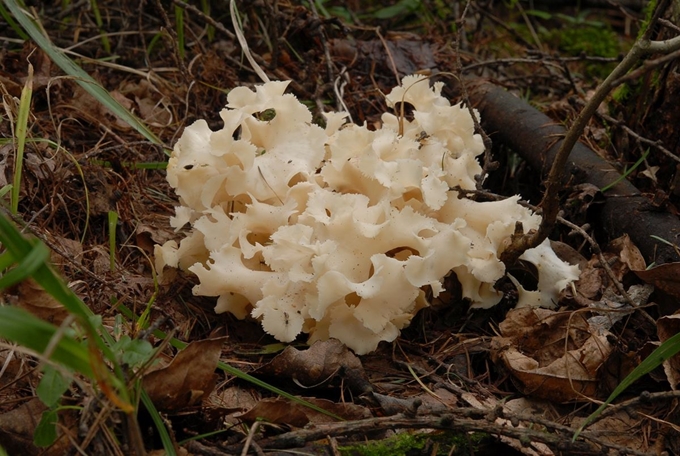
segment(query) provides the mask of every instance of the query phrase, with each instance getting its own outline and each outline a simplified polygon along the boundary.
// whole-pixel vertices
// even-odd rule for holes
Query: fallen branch
[[[680,49],[680,36],[664,41],[652,41],[650,37],[661,14],[668,4],[668,0],[661,0],[658,5],[643,36],[634,43],[631,49],[625,57],[601,84],[573,123],[560,143],[558,152],[555,156],[545,183],[546,190],[540,205],[542,209],[542,221],[539,227],[535,232],[513,235],[511,243],[501,255],[501,260],[507,265],[514,264],[522,253],[528,249],[536,247],[544,241],[552,231],[556,223],[559,208],[559,193],[563,186],[563,177],[569,156],[589,121],[600,105],[615,87],[617,82],[623,77],[645,56],[656,53],[668,54]]]
[[[453,413],[441,416],[426,416],[410,418],[402,414],[391,416],[352,421],[317,424],[311,427],[292,431],[275,436],[262,439],[257,442],[261,449],[280,449],[304,447],[307,443],[338,436],[361,435],[396,429],[431,429],[460,432],[477,432],[503,436],[519,440],[529,448],[534,443],[541,443],[563,454],[606,454],[612,450],[629,455],[641,456],[649,454],[599,439],[594,432],[585,432],[580,435],[583,440],[572,442],[574,428],[545,420],[538,422],[536,417],[514,415],[510,416],[501,409],[493,410],[482,410],[471,408],[459,408]],[[223,448],[230,453],[237,453],[243,449],[243,444]],[[520,426],[520,422],[539,424],[539,429]],[[503,421],[495,421],[503,417]]]
[[[546,176],[561,144],[555,140],[564,137],[565,129],[526,102],[497,86],[486,83],[471,91],[470,98],[480,112],[483,128],[496,142],[505,144],[521,155],[531,167]],[[672,246],[660,241],[652,236],[676,242],[680,233],[680,220],[670,213],[656,210],[648,199],[628,180],[623,179],[606,192],[606,196],[597,213],[593,214],[597,219],[594,225],[602,228],[612,239],[627,233],[639,249],[648,263],[654,262],[661,264],[680,261],[680,257]],[[566,175],[561,177],[564,185],[569,178],[576,184],[587,182],[599,188],[603,188],[620,178],[620,173],[610,164],[581,142],[575,144],[569,157]]]

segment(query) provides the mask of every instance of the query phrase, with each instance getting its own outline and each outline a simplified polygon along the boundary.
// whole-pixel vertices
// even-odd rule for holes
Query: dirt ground
[[[184,128],[203,118],[214,131],[223,125],[219,115],[231,88],[261,84],[234,34],[227,2],[153,0],[140,2],[25,2],[49,39],[146,124],[161,143],[153,144],[87,93],[31,40],[25,40],[1,18],[0,81],[4,108],[0,124],[0,189],[12,182],[15,163],[14,118],[31,63],[33,67],[33,93],[17,223],[50,247],[54,263],[69,285],[116,337],[145,338],[158,349],[156,371],[142,375],[179,454],[405,454],[680,454],[679,363],[677,355],[633,384],[573,443],[574,431],[660,343],[677,333],[680,292],[679,245],[675,228],[680,200],[680,82],[678,53],[651,55],[613,91],[588,123],[581,141],[598,165],[626,175],[632,194],[608,191],[572,166],[559,193],[563,219],[550,235],[559,256],[582,269],[580,280],[564,291],[556,309],[515,308],[519,290],[509,279],[496,284],[506,297],[490,310],[470,310],[454,273],[445,280],[446,291],[421,310],[397,340],[361,357],[334,340],[307,346],[304,335],[287,345],[266,334],[257,321],[214,312],[216,298],[192,295],[196,275],[167,267],[158,283],[154,269],[154,246],[182,238],[168,223],[179,200],[166,180],[165,165]],[[548,2],[403,0],[394,2],[264,0],[238,3],[245,37],[256,60],[272,80],[291,80],[288,90],[310,108],[315,122],[324,123],[322,112],[348,109],[354,122],[378,129],[387,106],[385,96],[404,76],[418,72],[445,83],[444,96],[478,108],[492,145],[483,158],[487,174],[483,188],[466,196],[483,202],[520,193],[528,205],[540,203],[550,161],[532,141],[537,138],[552,147],[562,133],[542,136],[542,124],[568,128],[601,83],[631,47],[649,12],[635,2],[581,2],[579,7]],[[3,343],[0,361],[0,444],[11,454],[132,454],[123,416],[102,394],[74,383],[62,400],[56,443],[43,449],[33,445],[33,436],[44,409],[35,392],[40,376],[36,359]],[[62,324],[68,313],[30,281],[4,291],[4,303],[21,306],[51,323]],[[140,403],[138,419],[147,454],[165,454],[156,425]],[[658,2],[666,5],[652,39],[669,39],[679,35],[677,4]],[[313,410],[218,367],[218,360],[335,415]],[[151,328],[190,344],[183,357],[163,338],[134,324],[125,309],[148,318]],[[549,117],[525,136],[519,137],[524,114],[534,109]],[[488,84],[504,89],[520,104],[512,114],[499,105]],[[536,271],[521,262],[509,268],[526,287],[536,286]],[[605,206],[634,196],[638,206]]]

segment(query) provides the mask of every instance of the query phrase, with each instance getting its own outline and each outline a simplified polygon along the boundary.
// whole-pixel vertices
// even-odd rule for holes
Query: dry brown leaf
[[[633,271],[639,278],[661,290],[676,298],[680,298],[680,263],[669,263],[658,266],[648,270],[641,268]]]
[[[598,267],[594,267],[592,262],[589,262],[586,268],[582,269],[578,282],[576,284],[577,293],[589,300],[595,299],[602,293],[603,287],[603,281],[604,271]],[[583,305],[587,305],[587,303],[579,303]]]
[[[356,40],[335,39],[331,40],[332,53],[347,65],[357,58],[357,54],[373,62],[379,67],[385,68],[392,72],[393,65],[400,74],[411,74],[420,70],[431,69],[436,67],[432,46],[424,40],[419,39],[417,35],[404,32],[389,35],[388,40],[382,41],[377,39],[368,41]],[[386,46],[389,52],[384,51]]]
[[[185,349],[178,353],[169,365],[149,373],[143,378],[143,386],[158,409],[165,411],[176,410],[199,403],[208,396],[214,388],[216,379],[215,370],[220,357],[222,346],[226,338],[216,338],[192,342]]]
[[[216,394],[216,396],[213,402],[221,406],[236,409],[241,412],[243,412],[255,406],[260,399],[260,396],[254,396],[255,392],[239,387],[241,386],[232,386]]]
[[[581,273],[578,281],[575,285],[577,292],[573,298],[575,302],[584,307],[590,307],[598,301],[605,299],[623,302],[623,298],[619,296],[619,291],[601,264],[600,256],[594,255],[585,265],[581,264]],[[645,262],[640,252],[626,234],[610,242],[603,254],[605,260],[609,264],[615,278],[627,287],[631,284],[632,273],[638,268],[645,269]]]
[[[51,179],[56,166],[56,161],[54,158],[44,157],[34,153],[26,153],[24,161],[26,169],[32,172],[34,176],[40,179]]]
[[[611,352],[612,348],[607,338],[607,332],[592,334],[589,327],[581,314],[575,314],[570,320],[570,314],[543,309],[522,308],[511,310],[499,327],[502,337],[495,337],[492,341],[492,360],[502,362],[512,375],[518,387],[524,394],[556,401],[583,400],[584,396],[593,397],[598,391],[598,371]]]
[[[42,413],[47,408],[38,398],[34,398],[8,412],[0,414],[0,443],[7,454],[27,456],[34,455],[54,456],[66,454],[71,447],[71,443],[64,433],[69,432],[68,426],[73,424],[72,419],[66,418],[57,429],[59,437],[55,443],[47,449],[39,448],[33,444],[33,435]],[[61,420],[64,415],[59,415]]]
[[[92,258],[92,264],[91,268],[93,272],[97,275],[102,276],[107,274],[110,270],[110,255],[107,249],[104,246],[98,245],[92,248],[89,253]]]
[[[312,397],[302,397],[302,399],[346,420],[355,420],[364,419],[372,417],[370,410],[366,407],[349,402],[336,403],[329,400]],[[312,409],[304,407],[304,412],[307,416],[312,424],[332,422],[336,421],[334,418]]]
[[[154,250],[154,246],[159,243],[154,238],[155,230],[151,227],[143,224],[139,224],[135,230],[135,241],[136,245],[149,254],[153,254]]]
[[[574,265],[578,265],[581,270],[583,270],[587,264],[587,260],[584,256],[571,246],[565,243],[558,241],[554,241],[550,240],[550,245],[552,249],[557,255],[560,259],[570,264]]]
[[[608,255],[604,255],[609,261],[612,254],[620,260],[611,264],[611,268],[618,280],[622,281],[625,275],[630,271],[643,270],[646,268],[646,263],[642,255],[638,249],[627,234],[624,235],[610,242],[606,248]]]
[[[637,408],[634,413],[626,409],[622,409],[612,415],[607,416],[588,426],[588,431],[593,433],[606,442],[618,445],[623,448],[627,448],[641,452],[646,452],[650,450],[649,441],[642,436],[646,427],[641,420],[642,414],[649,411],[643,409]],[[574,417],[571,424],[573,428],[578,428],[586,418],[584,417]]]
[[[522,352],[532,355],[543,366],[548,364],[563,356],[565,348],[564,340],[567,335],[565,331],[569,327],[567,350],[577,349],[590,337],[589,327],[585,318],[586,314],[578,314],[571,318],[569,313],[539,308],[524,308],[512,310],[508,313],[505,320],[499,325],[502,336],[519,342]]]
[[[59,326],[68,315],[68,311],[36,282],[29,278],[12,287],[8,291],[8,298],[9,302],[25,309],[39,318]]]
[[[239,420],[250,423],[260,419],[264,420],[270,423],[281,424],[296,427],[302,427],[310,423],[317,424],[336,421],[332,417],[287,399],[279,398],[268,398],[261,400],[245,413],[234,416]],[[325,399],[302,397],[302,399],[346,420],[355,420],[368,418],[372,416],[369,410],[365,407],[350,403],[336,403]]]
[[[254,407],[244,414],[235,417],[245,422],[250,423],[260,420],[276,424],[283,424],[299,428],[304,426],[310,421],[302,409],[301,411],[302,406],[284,399],[276,398],[266,398],[258,402]]]
[[[72,262],[78,265],[82,265],[83,247],[80,241],[74,240],[59,236],[49,236],[49,241],[63,254]],[[51,254],[51,262],[62,271],[70,263],[61,255],[53,251]]]
[[[326,384],[339,375],[343,377],[350,389],[359,394],[370,388],[365,376],[362,364],[358,357],[343,344],[334,338],[329,340],[317,342],[307,349],[302,351],[290,346],[277,356],[269,363],[256,370],[255,374],[291,379],[303,387],[314,387]]]
[[[680,313],[668,316],[662,317],[657,320],[657,324],[659,340],[663,343],[668,339],[680,333]],[[680,353],[663,362],[664,371],[672,389],[676,390],[680,384]]]
[[[163,97],[159,91],[148,81],[143,79],[138,81],[128,81],[120,88],[121,92],[127,96],[132,95],[137,105],[140,117],[150,126],[167,127],[172,118],[170,111],[164,107],[168,103],[164,103]]]
[[[81,87],[77,86],[74,90],[74,94],[70,101],[71,106],[76,112],[81,114],[86,121],[90,122],[97,121],[103,126],[107,127],[113,130],[123,131],[127,132],[133,128],[130,125],[119,118],[110,110],[98,101],[91,95]],[[133,106],[133,102],[118,91],[110,91],[112,97],[128,110],[132,110]]]
[[[420,398],[412,397],[404,398],[376,393],[372,393],[371,397],[375,400],[382,410],[382,413],[386,416],[390,416],[402,413],[414,413],[418,408],[415,401]]]
[[[39,399],[35,398],[16,408],[6,413],[0,414],[0,440],[5,450],[12,454],[38,454],[39,450],[33,445],[33,434],[42,414],[46,407]]]
[[[410,397],[409,400],[419,400],[420,404],[417,409],[417,415],[436,416],[451,412],[452,409],[456,408],[459,404],[458,398],[455,394],[444,388],[434,388],[431,393],[427,392],[420,393],[416,396]]]

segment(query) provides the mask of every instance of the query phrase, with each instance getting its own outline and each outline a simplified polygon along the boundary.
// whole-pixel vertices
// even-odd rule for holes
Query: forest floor
[[[142,373],[178,454],[216,455],[237,454],[421,455],[461,454],[680,454],[679,361],[672,359],[637,381],[573,443],[574,431],[660,342],[677,333],[678,271],[644,275],[657,258],[638,250],[634,237],[613,235],[597,223],[597,206],[608,196],[601,188],[567,183],[563,192],[564,215],[581,228],[580,233],[560,224],[551,237],[564,260],[581,265],[581,279],[563,293],[558,309],[513,309],[518,293],[504,283],[505,299],[489,310],[470,310],[453,276],[445,281],[447,290],[416,315],[398,339],[360,357],[334,340],[307,347],[304,337],[285,345],[265,333],[257,321],[214,312],[215,298],[192,295],[197,279],[192,273],[167,269],[158,283],[153,260],[154,246],[180,237],[168,223],[179,201],[166,179],[165,164],[184,128],[203,118],[214,131],[223,125],[219,115],[232,88],[262,83],[244,57],[233,29],[227,2],[159,1],[137,2],[26,2],[48,38],[101,84],[120,103],[141,119],[161,142],[154,145],[86,92],[38,47],[1,19],[0,82],[4,108],[0,125],[0,189],[14,182],[15,146],[13,125],[31,62],[33,90],[19,204],[13,220],[52,249],[52,261],[74,291],[117,337],[146,338],[159,352],[156,374]],[[445,84],[444,94],[456,103],[465,99],[461,84],[472,88],[486,81],[504,88],[567,128],[585,103],[634,42],[646,12],[612,4],[557,7],[525,2],[402,0],[385,7],[382,1],[266,1],[238,2],[245,36],[253,55],[272,80],[291,80],[287,90],[308,106],[319,123],[323,112],[347,108],[355,122],[377,128],[388,107],[384,97],[404,76],[419,72]],[[676,217],[680,194],[678,161],[659,151],[679,152],[677,126],[663,123],[679,113],[658,117],[678,83],[677,56],[648,66],[639,77],[620,86],[587,125],[582,142],[626,176],[660,213]],[[103,395],[74,383],[62,399],[56,441],[41,449],[32,442],[45,407],[35,394],[40,378],[37,359],[5,343],[0,354],[0,445],[11,454],[132,454],[123,416]],[[520,152],[492,137],[491,158],[500,165],[490,170],[478,199],[519,194],[532,205],[541,202],[541,175]],[[21,306],[57,326],[68,320],[68,313],[30,281],[4,291],[4,303]],[[148,454],[165,454],[157,427],[141,404],[137,418]],[[217,366],[217,360],[291,394],[293,399],[283,397]],[[160,332],[191,344],[181,358]],[[525,282],[532,280],[532,270],[518,266],[514,272]],[[144,316],[155,333],[132,322],[131,315]],[[663,241],[677,249],[678,240],[670,233]],[[582,233],[591,234],[599,244],[587,243]],[[667,19],[664,33],[677,31]],[[608,320],[604,334],[596,318]],[[317,405],[314,411],[294,398]]]

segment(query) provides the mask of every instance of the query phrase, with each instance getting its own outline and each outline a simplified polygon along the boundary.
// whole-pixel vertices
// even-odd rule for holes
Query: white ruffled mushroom
[[[468,110],[461,105],[453,105],[441,95],[442,83],[430,86],[423,76],[409,76],[387,96],[387,103],[398,111],[402,101],[414,107],[412,121],[386,112],[378,130],[346,123],[346,113],[327,113],[325,129],[313,124],[310,111],[292,95],[284,93],[288,82],[268,82],[253,90],[241,86],[229,92],[227,108],[220,113],[225,127],[213,133],[203,120],[187,127],[176,145],[168,165],[168,180],[181,200],[170,223],[177,231],[189,224],[190,232],[178,245],[174,240],[156,248],[156,267],[182,267],[199,277],[194,294],[218,297],[215,311],[259,319],[266,332],[287,343],[307,332],[311,342],[335,337],[360,354],[374,350],[380,341],[393,341],[418,311],[427,305],[424,289],[436,296],[443,290],[443,278],[452,270],[462,285],[462,294],[477,307],[492,307],[502,298],[492,285],[506,273],[499,256],[519,220],[526,230],[537,228],[541,218],[518,204],[519,196],[496,202],[478,202],[460,198],[450,187],[475,188],[475,178],[482,170],[477,158],[484,148]],[[560,291],[577,277],[577,269],[560,261],[547,244],[526,252],[521,258],[536,265],[539,275],[537,291],[526,291],[518,284],[521,305],[552,306]]]

